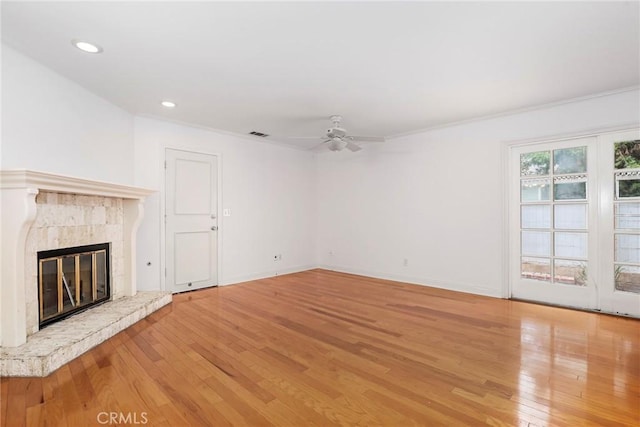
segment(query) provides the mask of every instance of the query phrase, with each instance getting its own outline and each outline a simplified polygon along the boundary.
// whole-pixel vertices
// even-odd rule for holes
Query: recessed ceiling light
[[[175,103],[171,101],[166,101],[166,100],[161,102],[161,105],[168,108],[172,108],[176,107],[176,103]]]
[[[90,53],[100,53],[104,50],[99,46],[85,41],[77,40],[72,40],[72,44],[79,49],[85,52]]]

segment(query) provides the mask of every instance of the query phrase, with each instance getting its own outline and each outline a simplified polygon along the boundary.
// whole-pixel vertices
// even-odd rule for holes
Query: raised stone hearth
[[[28,337],[27,342],[19,347],[0,348],[0,372],[2,376],[35,376],[40,377],[47,376],[64,364],[72,360],[165,305],[171,302],[171,294],[167,292],[138,292],[135,296],[125,297],[108,302],[53,324]]]

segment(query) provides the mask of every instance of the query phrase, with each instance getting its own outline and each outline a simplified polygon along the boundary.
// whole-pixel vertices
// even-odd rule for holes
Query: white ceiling
[[[332,114],[344,115],[343,125],[353,134],[391,137],[445,124],[640,85],[640,11],[638,2],[288,2],[2,2],[2,40],[102,97],[135,114],[153,116],[243,134],[256,130],[278,137],[322,134]],[[71,45],[72,38],[91,41],[105,48],[101,55],[84,54]],[[169,111],[158,104],[161,99],[175,100],[179,107]],[[314,142],[286,140],[306,148]]]

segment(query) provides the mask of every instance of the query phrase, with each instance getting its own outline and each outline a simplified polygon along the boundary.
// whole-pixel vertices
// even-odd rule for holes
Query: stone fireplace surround
[[[4,376],[44,376],[96,345],[171,301],[170,292],[136,292],[135,269],[136,232],[143,215],[143,201],[152,191],[145,189],[26,170],[0,171],[1,204],[0,209],[1,238],[0,309],[0,373]],[[111,278],[112,300],[104,304],[63,320],[40,331],[38,326],[37,255],[38,251],[105,242],[111,242]]]
[[[36,217],[27,235],[25,253],[25,292],[27,336],[37,332],[39,320],[38,289],[38,265],[32,261],[36,259],[39,251],[58,249],[102,243],[111,243],[111,287],[113,300],[119,297],[124,293],[124,272],[123,199],[108,197],[58,193],[45,191],[40,191],[36,197]]]

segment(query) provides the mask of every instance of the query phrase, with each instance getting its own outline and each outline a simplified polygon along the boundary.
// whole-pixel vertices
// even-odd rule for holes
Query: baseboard
[[[287,274],[295,273],[314,269],[318,268],[328,270],[387,280],[391,280],[401,282],[467,293],[498,298],[502,298],[501,289],[493,289],[465,283],[444,281],[437,280],[421,277],[417,277],[356,269],[348,267],[322,264],[320,265],[313,265],[309,265],[299,266],[282,269],[258,272],[227,278],[219,286],[225,286]]]
[[[416,277],[364,270],[347,267],[331,265],[319,265],[318,268],[351,274],[359,275],[386,280],[390,280],[407,283],[449,290],[498,298],[502,298],[501,289],[493,289],[465,283],[444,281],[437,280],[421,277]]]
[[[256,272],[243,275],[235,276],[229,278],[225,278],[219,285],[224,286],[250,281],[273,277],[281,275],[288,274],[296,273],[313,269],[318,267],[312,264],[300,266],[290,267],[282,269],[276,269],[260,272]]]

